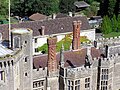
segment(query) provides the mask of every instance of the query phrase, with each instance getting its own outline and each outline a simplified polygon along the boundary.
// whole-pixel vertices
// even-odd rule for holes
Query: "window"
[[[42,35],[42,29],[37,30],[39,31],[40,35]]]
[[[35,48],[35,52],[38,52],[38,48]]]
[[[68,90],[73,90],[74,82],[75,81],[68,80]]]
[[[86,78],[85,81],[85,88],[90,88],[90,78]]]
[[[14,48],[19,48],[20,46],[20,38],[18,37],[14,37]]]
[[[80,80],[76,80],[75,83],[75,90],[80,90]]]
[[[109,70],[107,69],[102,69],[101,72],[101,90],[107,90],[108,82],[108,78]]]
[[[35,43],[37,43],[37,38],[35,38]]]
[[[25,73],[25,76],[27,76],[27,73]]]
[[[68,80],[67,84],[68,86],[68,90],[74,90],[74,86],[75,88],[75,90],[80,90],[80,80],[73,81],[69,80]]]
[[[27,44],[27,41],[25,41],[25,44]]]
[[[4,73],[5,75],[4,71],[0,71],[0,81],[5,79],[5,78],[4,75],[5,77]]]
[[[25,62],[27,62],[28,58],[29,57],[25,57]]]
[[[41,81],[37,81],[33,82],[33,88],[42,87],[44,86],[44,80],[39,80]],[[42,90],[42,89],[41,88],[41,90]]]

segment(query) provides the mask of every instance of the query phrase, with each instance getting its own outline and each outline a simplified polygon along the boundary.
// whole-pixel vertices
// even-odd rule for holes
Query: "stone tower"
[[[81,21],[73,21],[73,36],[72,49],[75,50],[80,48],[80,33]]]
[[[56,53],[56,46],[57,38],[55,37],[51,37],[47,39],[48,47],[48,61],[47,66],[48,68],[47,73],[48,71],[47,82],[47,90],[59,90],[58,86],[59,88],[58,77],[58,70],[57,66]]]
[[[24,28],[20,28],[18,29],[13,29],[11,33],[12,37],[11,41],[12,41],[11,45],[13,50],[15,51],[17,50],[21,51],[17,54],[19,55],[14,56],[16,57],[16,60],[14,60],[14,71],[18,71],[19,73],[19,88],[16,89],[19,90],[32,90],[33,86],[32,81],[32,71],[33,67],[32,52],[32,30]],[[16,81],[14,85],[15,88],[18,87],[16,83]],[[14,76],[15,78],[17,74],[15,72]],[[17,77],[16,79],[18,79]],[[16,70],[17,69],[19,70]]]

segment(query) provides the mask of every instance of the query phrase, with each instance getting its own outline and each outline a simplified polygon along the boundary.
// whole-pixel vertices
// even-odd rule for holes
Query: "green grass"
[[[112,32],[108,34],[104,34],[104,37],[107,38],[113,37],[120,36],[120,32]]]
[[[70,35],[66,35],[65,38],[64,38],[60,41],[56,43],[56,51],[59,52],[61,48],[62,44],[63,44],[65,52],[66,51],[70,49],[71,42],[72,44],[72,39],[71,38],[72,34],[68,34]],[[39,47],[38,46],[38,51],[43,51],[45,53],[49,52],[48,51],[48,47],[46,42],[43,46]],[[86,36],[81,36],[80,38],[81,42],[84,42],[91,41],[87,39]]]

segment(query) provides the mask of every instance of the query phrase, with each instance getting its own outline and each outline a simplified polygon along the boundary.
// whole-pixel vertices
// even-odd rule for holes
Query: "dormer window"
[[[42,29],[39,29],[39,32],[41,36],[42,34]]]
[[[41,30],[40,28],[39,31],[40,35],[44,35],[45,27],[46,26],[41,26]]]

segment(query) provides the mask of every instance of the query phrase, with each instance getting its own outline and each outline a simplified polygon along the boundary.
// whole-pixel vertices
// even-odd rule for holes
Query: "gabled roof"
[[[90,29],[90,26],[88,22],[87,17],[83,16],[80,16],[76,17],[68,17],[55,19],[40,21],[33,21],[25,22],[14,24],[11,25],[12,30],[14,28],[29,28],[33,30],[33,36],[39,36],[40,34],[39,30],[41,29],[41,26],[45,26],[45,35],[48,35],[60,33],[71,32],[73,31],[73,21],[76,21],[81,20],[82,22],[81,30],[86,30]],[[8,39],[8,25],[0,25],[0,33],[3,33],[3,39]]]
[[[70,67],[68,66],[73,67],[71,66],[78,67],[84,65],[85,61],[85,57],[87,53],[87,49],[80,49],[82,50],[70,51],[65,51],[64,54],[65,67]],[[35,68],[43,67],[47,67],[47,64],[48,56],[46,53],[45,55],[41,55],[35,56],[33,58],[33,63]],[[100,57],[100,51],[96,49],[93,47],[92,46],[91,51],[92,58],[94,58],[97,57],[95,58]],[[57,56],[57,61],[59,64],[60,58],[60,53],[57,53],[57,54],[56,58]]]
[[[83,1],[77,1],[73,4],[78,8],[89,7],[90,5]]]
[[[39,13],[34,13],[36,14],[32,14],[29,18],[31,20],[35,21],[39,20],[43,20],[47,19],[47,16]]]

